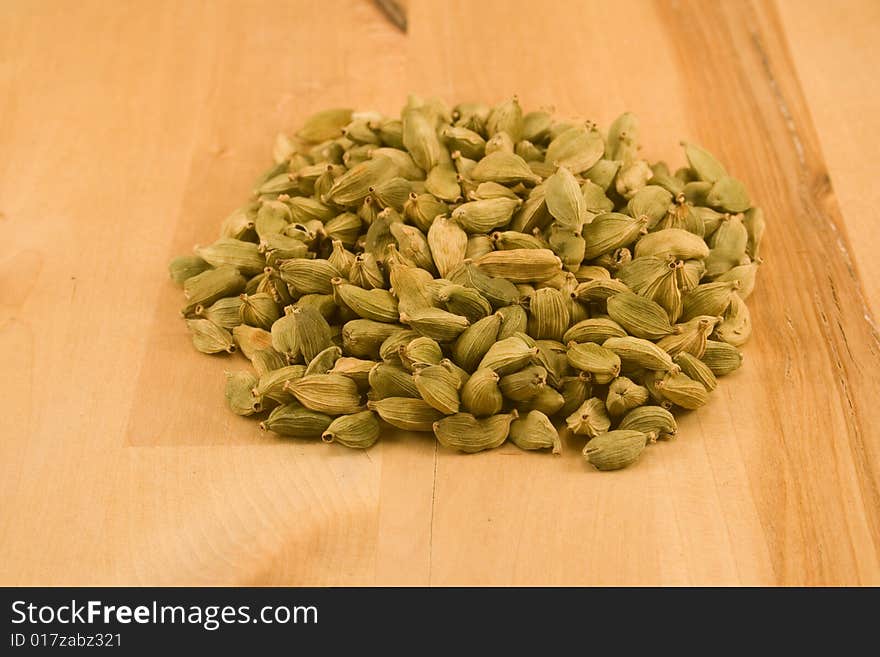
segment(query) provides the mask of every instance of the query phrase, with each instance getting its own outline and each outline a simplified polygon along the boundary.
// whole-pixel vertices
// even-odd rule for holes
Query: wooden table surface
[[[0,14],[0,398],[0,584],[272,585],[629,584],[880,584],[880,344],[874,319],[880,311],[880,187],[876,183],[880,125],[880,6],[877,2],[757,1],[597,2],[411,1],[408,35],[395,30],[369,1],[5,1]],[[588,468],[572,440],[560,458],[505,448],[468,457],[437,448],[430,436],[390,438],[367,452],[275,438],[225,411],[222,395],[224,360],[195,353],[177,316],[181,292],[166,279],[168,258],[214,238],[221,218],[245,198],[255,175],[267,164],[276,132],[293,130],[311,111],[342,103],[394,113],[409,92],[496,102],[517,92],[526,108],[552,103],[562,115],[587,115],[604,124],[626,109],[642,117],[645,156],[680,163],[679,139],[692,139],[715,151],[768,212],[765,262],[751,305],[755,327],[742,370],[722,381],[710,404],[682,420],[679,440],[651,447],[635,468],[605,475]]]

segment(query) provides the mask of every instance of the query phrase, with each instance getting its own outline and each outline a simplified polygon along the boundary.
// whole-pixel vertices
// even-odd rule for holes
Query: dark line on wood
[[[407,33],[407,14],[405,8],[396,0],[374,0],[374,4],[379,8],[389,21],[403,33]]]

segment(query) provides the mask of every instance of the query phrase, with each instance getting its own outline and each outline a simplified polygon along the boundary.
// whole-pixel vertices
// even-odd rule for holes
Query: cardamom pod
[[[640,431],[626,430],[616,430],[601,434],[591,439],[584,448],[583,454],[587,461],[599,470],[607,471],[619,469],[629,466],[638,460],[648,440],[648,436]]]
[[[509,436],[511,441],[520,448],[526,450],[533,450],[550,448],[553,454],[561,454],[562,450],[561,440],[557,431],[547,415],[537,410],[532,410],[525,416],[514,420],[510,426]]]
[[[493,449],[501,445],[508,437],[511,423],[519,416],[515,410],[508,414],[501,414],[479,419],[468,413],[460,413],[448,416],[433,423],[433,430],[436,438],[445,447],[456,449],[468,453],[473,453],[488,449]]]

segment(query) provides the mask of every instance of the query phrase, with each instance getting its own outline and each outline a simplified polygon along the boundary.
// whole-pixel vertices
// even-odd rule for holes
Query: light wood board
[[[0,20],[0,394],[0,584],[294,585],[607,584],[880,584],[880,346],[873,314],[880,306],[877,172],[880,94],[875,83],[880,16],[876,2],[847,2],[841,11],[816,2],[518,2],[410,1],[408,35],[396,31],[369,1],[314,2],[5,2]],[[224,360],[195,353],[177,316],[181,293],[166,278],[168,258],[213,239],[221,218],[240,203],[269,157],[276,132],[292,130],[314,110],[342,104],[394,113],[409,92],[495,102],[517,92],[524,107],[552,104],[561,115],[590,117],[605,125],[624,109],[640,114],[646,156],[680,164],[679,139],[692,139],[715,151],[767,211],[766,262],[750,304],[755,326],[743,369],[722,381],[709,406],[682,419],[679,440],[651,447],[635,468],[598,474],[584,463],[574,440],[559,458],[507,448],[468,457],[436,447],[430,435],[395,435],[367,452],[274,438],[225,410],[222,398]]]

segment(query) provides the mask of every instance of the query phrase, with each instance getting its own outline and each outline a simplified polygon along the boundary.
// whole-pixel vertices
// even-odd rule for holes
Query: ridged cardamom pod
[[[184,283],[184,295],[187,302],[181,313],[185,315],[192,313],[197,306],[209,306],[221,298],[237,295],[245,289],[246,280],[235,267],[227,266],[220,266],[215,269],[211,269],[186,279]]]
[[[444,150],[437,135],[433,118],[424,107],[406,109],[402,115],[402,137],[404,145],[414,161],[423,170],[428,172],[441,162]]]
[[[535,291],[529,299],[528,334],[537,339],[561,340],[570,322],[570,309],[567,300],[560,291],[552,288],[542,288]]]
[[[260,428],[265,431],[271,431],[283,436],[307,439],[318,439],[332,422],[333,418],[323,413],[307,409],[294,401],[274,409],[265,420],[260,423]]]
[[[254,396],[253,389],[257,382],[257,377],[249,372],[238,371],[240,372],[226,372],[225,397],[229,408],[237,415],[248,416],[261,411],[262,405],[260,398]]]
[[[448,275],[449,281],[478,290],[496,309],[512,304],[519,299],[519,293],[514,283],[508,280],[488,275],[466,260]]]
[[[624,365],[635,366],[649,370],[666,371],[676,369],[670,354],[656,344],[644,339],[628,336],[609,338],[603,342],[602,346],[616,354]]]
[[[285,367],[286,361],[280,353],[270,347],[268,348],[255,351],[250,358],[251,363],[258,376],[261,376],[268,372]]]
[[[743,183],[729,176],[724,176],[714,182],[706,197],[706,205],[725,210],[729,212],[746,212],[750,207],[751,203],[747,192]]]
[[[443,418],[443,414],[419,398],[389,397],[379,400],[371,400],[366,404],[369,409],[376,412],[383,420],[393,426],[404,430],[429,432],[433,430],[434,423]]]
[[[509,434],[511,442],[525,450],[533,450],[551,448],[553,454],[560,454],[562,450],[561,441],[557,430],[548,417],[540,411],[532,410],[524,417],[517,418],[511,425]]]
[[[199,256],[195,255],[185,255],[173,258],[169,264],[169,272],[172,280],[179,285],[183,285],[184,281],[212,268],[211,266]]]
[[[456,449],[468,453],[472,453],[495,448],[503,444],[509,434],[511,423],[519,416],[515,410],[508,414],[501,414],[479,419],[468,413],[460,413],[446,417],[433,423],[433,431],[438,441],[445,447]]]
[[[338,307],[332,294],[308,294],[299,297],[292,307],[304,310],[309,308],[317,312],[329,322],[337,316]]]
[[[515,200],[519,199],[517,193],[508,187],[494,182],[483,182],[478,184],[474,190],[468,196],[469,200],[482,200],[494,198],[507,198]]]
[[[443,136],[446,138],[448,147],[453,151],[459,151],[464,157],[476,160],[481,159],[485,153],[486,140],[478,133],[467,128],[456,126],[449,126],[443,130]]]
[[[734,346],[727,343],[708,339],[704,353],[701,359],[712,371],[717,376],[723,376],[732,372],[739,368],[743,361],[743,354]]]
[[[504,397],[516,402],[526,401],[532,398],[545,388],[547,381],[547,372],[545,368],[536,365],[532,365],[516,372],[502,376],[499,382],[499,386]]]
[[[683,408],[691,410],[698,408],[706,404],[708,400],[708,391],[698,382],[691,379],[681,372],[674,372],[670,371],[660,376],[657,372],[645,383],[657,393],[662,398],[671,402]]]
[[[397,323],[399,319],[397,299],[387,290],[377,288],[368,290],[351,284],[338,276],[330,280],[334,291],[334,298],[349,308],[358,316],[364,319],[390,323]]]
[[[685,152],[686,157],[691,168],[700,180],[712,183],[728,175],[725,168],[717,161],[713,155],[706,150],[695,144],[686,142],[682,142]]]
[[[498,341],[491,346],[479,363],[478,367],[491,369],[502,375],[517,371],[528,365],[538,352],[538,348],[526,340],[524,334],[516,334],[510,337]]]
[[[721,218],[721,222],[708,241],[710,248],[728,254],[731,259],[737,260],[746,254],[749,240],[748,231],[743,220],[745,215],[724,213]]]
[[[733,295],[740,286],[739,281],[729,281],[706,283],[700,285],[683,295],[682,299],[683,305],[682,320],[686,321],[699,316],[720,316],[725,313],[731,302]]]
[[[699,358],[704,352],[708,336],[712,333],[721,318],[709,316],[698,316],[686,322],[675,326],[675,332],[671,335],[665,337],[657,342],[657,346],[673,356],[681,352],[688,352]]]
[[[231,330],[235,343],[245,357],[252,359],[257,351],[272,348],[272,338],[270,332],[261,329],[244,325],[240,325]]]
[[[318,143],[341,137],[343,128],[350,123],[353,111],[347,108],[322,110],[310,116],[304,123],[302,128],[297,132],[297,136],[307,142]]]
[[[234,353],[237,349],[231,333],[227,330],[206,319],[188,319],[186,322],[191,334],[193,344],[198,351],[209,354],[214,354],[223,352]]]
[[[446,310],[456,315],[466,317],[472,324],[492,314],[493,310],[492,305],[478,290],[452,283],[440,286],[435,297],[444,305]]]
[[[603,401],[596,396],[585,401],[572,413],[566,419],[567,426],[574,434],[594,437],[609,430],[611,423]]]
[[[337,359],[341,357],[341,348],[333,344],[315,355],[307,365],[303,376],[318,374],[324,374],[329,372],[333,367]]]
[[[402,368],[395,365],[384,363],[376,363],[369,372],[368,377],[370,390],[370,399],[374,401],[390,397],[420,398],[420,393],[411,374]]]
[[[350,321],[343,325],[342,331],[343,349],[346,354],[358,357],[377,359],[379,355],[379,348],[386,339],[397,332],[406,329],[400,325],[387,323],[364,319],[357,319]]]
[[[367,253],[361,253],[356,256],[349,273],[349,281],[353,284],[366,289],[381,288],[385,288],[386,284],[385,278],[383,273],[379,267],[377,259],[374,255]]]
[[[494,415],[501,411],[503,404],[503,397],[498,384],[500,379],[499,375],[492,370],[484,368],[475,371],[463,385],[460,394],[462,404],[465,410],[477,417],[484,417]]]
[[[462,188],[459,181],[460,179],[459,173],[451,162],[442,162],[431,169],[425,182],[425,189],[438,199],[452,203],[458,202],[462,197]]]
[[[337,374],[318,374],[301,377],[288,382],[285,386],[295,397],[300,403],[308,409],[332,415],[339,415],[358,409],[361,402],[360,394],[355,383],[350,378]]]
[[[461,381],[457,374],[449,368],[442,365],[428,365],[415,368],[413,378],[423,400],[436,409],[447,415],[458,413],[460,404],[459,392]]]
[[[560,259],[565,269],[571,272],[576,271],[582,263],[586,246],[586,242],[579,229],[574,229],[554,222],[550,229],[548,237],[548,243],[551,249]]]
[[[639,431],[627,430],[616,430],[601,434],[591,439],[584,448],[583,453],[588,462],[599,470],[607,471],[619,469],[629,466],[638,460],[648,440],[648,436]]]
[[[524,308],[518,303],[498,308],[497,312],[501,317],[501,324],[497,337],[499,341],[510,337],[518,333],[525,333],[527,329],[528,316]]]
[[[402,312],[399,320],[425,337],[429,337],[440,342],[448,342],[457,338],[470,324],[466,318],[438,308],[428,308],[414,309],[409,312]]]
[[[434,339],[421,336],[412,339],[398,348],[398,355],[403,368],[413,373],[417,366],[424,365],[438,365],[443,358],[443,353],[441,347]]]
[[[413,191],[404,205],[404,214],[417,228],[428,233],[436,217],[441,216],[446,216],[448,213],[448,206],[431,194],[427,193],[416,194]]]
[[[760,265],[757,261],[746,264],[737,266],[722,274],[715,279],[716,282],[731,282],[736,281],[740,284],[736,292],[740,299],[745,300],[750,296],[755,287],[757,271]]]
[[[257,244],[236,239],[222,238],[207,247],[196,247],[196,254],[214,267],[231,266],[246,275],[254,275],[262,272],[266,265],[266,261]]]
[[[657,340],[672,333],[674,329],[664,308],[650,300],[630,292],[625,292],[610,297],[607,302],[607,308],[609,316],[628,331],[631,335],[650,340]]]
[[[585,178],[605,191],[609,189],[622,165],[622,161],[611,159],[601,159],[583,174]]]
[[[445,277],[465,260],[468,240],[467,234],[456,221],[442,216],[438,216],[433,219],[427,234],[427,240],[433,260],[441,276]]]
[[[503,251],[493,251],[482,256],[475,261],[475,265],[483,272],[489,276],[503,278],[514,283],[525,283],[546,281],[561,272],[561,260],[550,249],[516,249]]]
[[[607,397],[605,402],[607,410],[612,417],[617,417],[621,416],[630,410],[646,403],[649,396],[648,390],[644,387],[637,384],[628,378],[622,376],[616,378],[610,383]]]
[[[244,294],[240,296],[239,313],[240,322],[268,330],[280,316],[281,312],[276,302],[272,296],[266,293],[257,293],[250,295]]]
[[[326,196],[326,200],[341,206],[355,206],[370,194],[370,187],[374,188],[384,182],[398,176],[397,167],[391,159],[386,157],[376,157],[362,162],[352,167],[336,180]]]
[[[592,379],[595,383],[602,384],[609,383],[620,374],[621,360],[616,353],[606,348],[593,343],[580,343],[570,342],[568,346],[567,357],[570,365],[579,370],[590,373]]]
[[[564,403],[558,412],[562,417],[567,417],[576,411],[592,394],[592,386],[589,375],[585,373],[581,373],[577,376],[564,377],[561,383],[560,393],[564,399]]]
[[[544,182],[545,190],[545,195],[548,211],[561,226],[580,232],[583,225],[586,221],[586,203],[579,184],[570,170],[561,166],[557,171]]]
[[[547,380],[549,384],[554,387],[558,387],[561,383],[562,378],[568,373],[569,367],[567,356],[567,350],[564,344],[558,340],[540,339],[535,341],[535,345],[538,349],[538,352],[533,360],[534,364],[539,364],[547,370]]]
[[[546,241],[537,235],[527,234],[512,230],[505,231],[496,231],[492,233],[491,238],[496,250],[529,249],[545,249],[549,246]]]
[[[727,343],[737,347],[744,345],[750,337],[752,328],[750,312],[744,301],[736,292],[731,295],[731,303],[724,315],[723,320],[715,329],[715,337]]]
[[[684,262],[683,266],[678,270],[679,282],[682,292],[687,292],[697,287],[706,271],[706,267],[703,260],[690,260]]]
[[[556,167],[563,167],[575,174],[581,173],[591,168],[601,159],[605,149],[605,143],[600,133],[596,130],[580,126],[569,128],[557,136],[549,143],[545,157],[546,162]]]
[[[484,156],[470,172],[470,177],[477,182],[484,182],[489,181],[504,184],[529,183],[536,184],[541,183],[541,177],[533,173],[526,161],[514,153],[501,150]]]
[[[526,113],[523,117],[523,138],[532,142],[544,144],[548,140],[550,129],[553,119],[551,115],[545,111],[535,111]]]
[[[681,352],[675,356],[674,361],[688,377],[702,384],[705,389],[710,392],[716,388],[717,382],[715,375],[706,363],[702,361],[696,356],[687,352]]]
[[[355,357],[343,356],[336,360],[329,372],[346,376],[353,380],[358,387],[359,391],[364,392],[369,388],[369,372],[377,363],[376,361],[361,359]]]
[[[379,438],[380,428],[378,421],[372,411],[367,410],[357,413],[339,416],[332,421],[321,436],[322,440],[328,443],[335,442],[351,448],[367,448],[373,445]]]
[[[342,277],[348,277],[356,257],[353,253],[347,250],[341,241],[337,239],[332,239],[332,249],[327,259],[330,264],[339,272]]]
[[[636,240],[640,235],[647,232],[648,217],[633,218],[621,213],[611,212],[599,215],[583,228],[583,236],[586,241],[584,257],[587,261],[629,244]]]
[[[517,141],[522,138],[523,128],[523,113],[516,96],[511,99],[504,101],[493,107],[489,113],[486,124],[487,134],[491,137],[503,132],[510,136],[512,140]]]
[[[641,189],[645,187],[648,181],[653,177],[653,173],[648,164],[643,160],[633,160],[628,163],[623,164],[618,172],[614,182],[615,189],[619,195],[626,199],[630,199]]]
[[[573,325],[566,330],[562,338],[562,342],[566,344],[573,341],[580,343],[592,342],[598,344],[602,344],[608,339],[612,337],[623,337],[627,335],[625,330],[618,323],[611,319],[606,317],[598,317],[583,320]]]
[[[565,397],[557,390],[549,386],[546,386],[531,398],[516,404],[517,410],[522,413],[526,413],[532,411],[538,411],[548,416],[554,416],[562,410],[566,403]]]
[[[630,288],[623,282],[616,279],[606,278],[602,278],[579,283],[573,292],[573,297],[584,303],[588,303],[596,301],[605,301],[614,295],[631,292]]]
[[[514,145],[514,153],[523,158],[530,166],[534,172],[534,164],[544,164],[546,149],[545,149],[526,140],[521,140]]]
[[[206,319],[218,326],[227,329],[232,329],[241,324],[242,320],[240,313],[242,302],[241,298],[237,297],[227,297],[218,300],[207,308],[200,305],[194,309],[194,314],[199,318]]]
[[[457,364],[469,372],[473,372],[477,367],[490,348],[497,340],[502,321],[502,313],[495,313],[476,322],[463,331],[452,346],[452,357]]]
[[[617,160],[623,162],[629,162],[635,158],[639,147],[640,122],[637,116],[630,112],[625,112],[615,119],[609,127],[606,143],[605,157],[610,160]]]
[[[765,229],[765,220],[763,211],[757,207],[753,207],[746,211],[743,219],[743,223],[747,230],[747,244],[746,251],[748,256],[754,260],[760,258],[760,247]]]
[[[332,294],[331,280],[336,277],[340,277],[340,273],[328,260],[320,259],[293,259],[282,262],[278,269],[282,278],[296,290],[298,294],[318,293],[323,294]]]
[[[252,390],[255,397],[269,399],[282,404],[292,402],[295,398],[286,386],[287,383],[303,377],[307,368],[303,365],[288,365],[283,367],[272,370],[261,375],[258,381]]]
[[[546,205],[546,189],[542,183],[532,189],[524,202],[515,213],[510,225],[511,230],[532,234],[536,230],[542,230],[551,224],[553,220]]]
[[[520,200],[503,197],[498,197],[482,200],[470,201],[461,205],[452,212],[452,219],[468,233],[485,234],[498,227],[507,225],[511,220],[514,212],[520,205]]]
[[[644,216],[648,217],[648,228],[653,229],[666,215],[669,208],[673,201],[673,195],[666,189],[656,184],[649,184],[641,189],[627,202],[627,213],[632,217]]]
[[[412,189],[412,185],[410,181],[402,177],[398,176],[382,182],[370,189],[370,193],[372,197],[382,208],[386,208],[390,207],[399,212],[403,212],[405,203],[408,199]]]
[[[423,269],[402,264],[392,264],[390,268],[390,279],[392,291],[398,300],[398,309],[401,314],[414,312],[423,309],[433,307],[433,300],[427,287],[434,280],[431,274]]]
[[[618,429],[639,431],[649,436],[654,436],[658,439],[668,439],[674,437],[677,431],[677,425],[674,417],[671,412],[661,406],[649,405],[635,408],[629,411],[620,422]]]
[[[688,231],[674,228],[670,228],[650,233],[639,239],[635,247],[634,256],[637,260],[640,256],[673,256],[679,259],[703,259],[709,256],[709,248],[702,238]]]
[[[433,261],[430,248],[426,237],[418,228],[398,222],[392,222],[389,227],[391,234],[397,241],[399,253],[406,259],[418,267],[436,275],[437,271]]]

